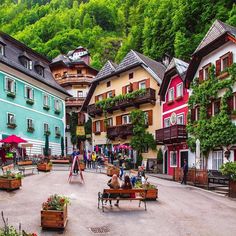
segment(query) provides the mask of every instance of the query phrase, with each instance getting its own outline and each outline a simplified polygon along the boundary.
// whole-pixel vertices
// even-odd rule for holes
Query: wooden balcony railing
[[[69,84],[76,84],[85,83],[89,84],[92,83],[94,77],[93,76],[78,74],[66,74],[68,75],[64,75],[60,77],[54,79],[60,84],[60,85],[65,86]]]
[[[126,137],[133,134],[133,128],[132,124],[124,124],[126,125],[112,126],[107,128],[107,135],[109,139],[115,139],[117,137],[124,138],[122,139],[128,138]]]
[[[179,143],[184,141],[187,139],[187,135],[186,126],[184,125],[172,125],[174,126],[167,127],[162,129],[156,130],[156,140],[157,144],[164,144]]]
[[[130,99],[119,101],[117,101],[112,107],[108,109],[108,112],[114,112],[112,111],[117,110],[121,109],[122,110],[128,107],[134,106],[137,107],[142,104],[146,103],[150,103],[155,104],[156,98],[156,92],[155,90],[151,88],[147,88],[145,93],[143,94],[141,94],[134,98],[129,100]],[[101,115],[103,111],[101,111],[103,110],[95,105],[97,104],[92,104],[87,107],[87,111],[89,115],[93,116],[97,115]]]
[[[74,107],[80,106],[78,107],[82,106],[85,99],[85,97],[69,97],[71,98],[66,98],[66,107],[71,107],[76,106]]]

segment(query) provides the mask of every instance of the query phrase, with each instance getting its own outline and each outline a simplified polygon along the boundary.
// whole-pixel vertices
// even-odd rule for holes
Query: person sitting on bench
[[[109,181],[108,181],[107,185],[112,189],[118,189],[120,188],[120,184],[118,178],[116,174],[115,173]],[[111,194],[110,197],[115,198],[119,196],[118,194]],[[109,200],[110,204],[110,207],[112,207],[112,202],[113,201]]]

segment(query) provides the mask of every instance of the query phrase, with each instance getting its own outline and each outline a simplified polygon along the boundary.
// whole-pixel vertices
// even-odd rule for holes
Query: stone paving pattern
[[[108,205],[104,213],[97,209],[97,193],[105,187],[109,177],[102,173],[84,172],[85,184],[81,184],[78,177],[73,177],[73,183],[68,184],[68,171],[53,171],[49,173],[42,173],[28,176],[23,179],[23,185],[20,190],[11,192],[0,191],[0,210],[3,210],[5,215],[9,220],[12,225],[17,226],[20,221],[23,228],[29,232],[36,232],[40,235],[45,236],[61,235],[74,236],[106,235],[119,236],[150,236],[154,235],[173,236],[232,236],[236,235],[236,201],[193,187],[180,185],[179,183],[160,179],[153,177],[148,177],[151,183],[157,184],[159,191],[159,200],[155,202],[147,202],[147,212],[144,211],[143,205],[138,209],[138,200],[133,202],[125,201],[120,202],[120,209],[113,206],[112,210]],[[64,232],[47,231],[42,231],[40,225],[40,216],[41,204],[46,200],[48,196],[55,193],[65,195],[71,198],[71,204],[68,209],[69,219],[67,226]],[[104,227],[105,230],[109,229],[110,233],[100,234],[91,232],[89,227]]]

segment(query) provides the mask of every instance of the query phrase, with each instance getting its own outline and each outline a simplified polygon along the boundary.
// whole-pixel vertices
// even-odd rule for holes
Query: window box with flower
[[[52,133],[50,131],[46,131],[45,130],[44,135],[48,135],[48,136]]]
[[[16,96],[15,92],[7,91],[7,97],[13,98],[17,97]]]
[[[69,203],[69,199],[67,197],[54,194],[49,197],[47,201],[42,204],[41,217],[41,226],[44,230],[44,228],[61,229],[65,229],[68,219],[67,207]]]
[[[34,127],[28,127],[27,130],[27,132],[32,133],[35,131]]]
[[[26,102],[27,104],[32,105],[34,104],[34,100],[32,99],[27,99]]]
[[[50,106],[49,105],[45,105],[44,104],[43,109],[47,111],[50,110]]]
[[[59,132],[55,134],[55,138],[60,138],[61,136],[60,132]]]
[[[14,129],[18,126],[14,123],[7,123],[7,127],[11,129]]]
[[[57,109],[53,112],[58,115],[60,114],[60,111],[61,110]]]

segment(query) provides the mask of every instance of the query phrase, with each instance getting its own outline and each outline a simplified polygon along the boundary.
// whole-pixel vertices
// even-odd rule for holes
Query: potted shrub
[[[68,220],[67,207],[69,203],[69,199],[66,197],[55,194],[50,196],[47,200],[47,201],[42,204],[41,217],[41,227],[44,228],[63,229],[65,228]]]
[[[226,176],[228,176],[230,180],[229,183],[229,197],[236,198],[236,162],[228,162],[224,164],[223,164],[220,169],[221,173]]]
[[[44,171],[45,172],[49,171],[50,172],[52,168],[52,162],[48,160],[45,160],[37,164],[37,167],[38,171]]]
[[[18,189],[22,186],[22,181],[21,183],[22,175],[19,173],[13,173],[10,171],[6,171],[6,173],[2,175],[0,175],[0,189],[4,189],[9,191],[13,190]]]
[[[137,183],[136,181],[135,188],[143,188],[147,190],[146,197],[147,200],[156,200],[158,197],[158,190],[156,186],[151,184],[148,182],[144,184],[141,183],[141,181],[138,181]]]

